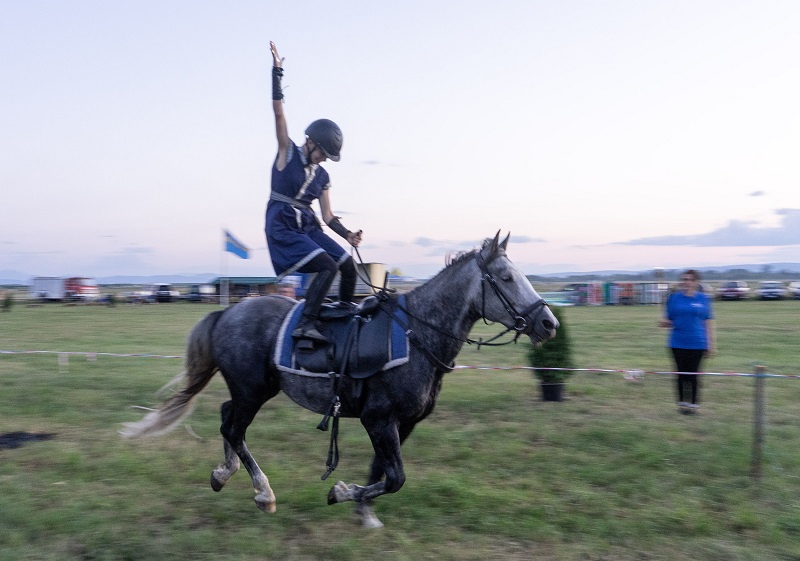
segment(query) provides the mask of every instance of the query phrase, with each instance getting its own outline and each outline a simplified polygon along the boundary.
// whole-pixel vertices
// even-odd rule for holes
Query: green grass
[[[328,482],[321,481],[329,436],[314,429],[320,418],[279,396],[262,409],[248,433],[248,441],[278,497],[278,514],[266,516],[255,508],[250,480],[242,469],[219,494],[210,490],[207,477],[222,457],[217,407],[228,395],[219,376],[202,395],[188,426],[161,437],[130,442],[117,437],[121,423],[139,419],[143,413],[131,405],[154,406],[162,399],[154,392],[182,369],[179,359],[71,355],[65,369],[52,354],[0,355],[0,431],[53,432],[55,438],[0,452],[0,560],[311,559],[453,560],[518,559],[573,560],[800,560],[800,431],[796,417],[800,379],[767,379],[768,425],[764,474],[760,484],[750,479],[753,379],[709,376],[702,380],[703,412],[690,418],[676,413],[672,376],[647,374],[639,384],[625,381],[620,373],[578,373],[567,381],[567,401],[557,404],[540,402],[536,378],[528,370],[457,370],[447,376],[436,411],[417,428],[403,449],[408,482],[399,493],[378,499],[376,509],[386,528],[368,532],[355,526],[349,505],[326,506],[325,495],[335,479],[363,483],[371,453],[368,440],[357,420],[342,421],[340,466]],[[174,304],[109,308],[73,306],[16,307],[0,316],[0,349],[180,355],[189,329],[214,306]],[[720,354],[706,363],[707,371],[751,373],[759,363],[775,374],[799,374],[798,319],[800,302],[749,302],[716,303]],[[566,308],[578,368],[672,370],[664,344],[666,333],[657,327],[658,306]],[[525,365],[525,344],[495,348],[467,346],[456,361],[462,365],[514,367]],[[488,337],[499,329],[478,324],[474,336]]]

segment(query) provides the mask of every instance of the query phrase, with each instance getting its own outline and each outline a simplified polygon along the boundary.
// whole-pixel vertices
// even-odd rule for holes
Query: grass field
[[[320,419],[280,396],[264,407],[248,433],[248,441],[278,497],[278,514],[266,516],[255,508],[250,480],[242,469],[219,494],[207,485],[210,472],[222,458],[217,410],[228,394],[219,376],[202,395],[187,428],[150,440],[124,441],[116,434],[122,423],[143,416],[133,405],[153,406],[161,400],[154,392],[182,369],[180,359],[72,355],[60,365],[56,354],[0,354],[0,433],[19,431],[53,434],[53,438],[0,451],[0,560],[314,559],[449,560],[800,560],[800,378],[767,379],[768,421],[764,475],[760,484],[750,479],[753,379],[736,377],[703,377],[701,414],[691,417],[677,414],[671,375],[646,374],[639,383],[625,381],[621,373],[576,373],[568,382],[566,402],[540,402],[536,381],[527,370],[457,370],[447,376],[437,410],[417,428],[403,449],[408,482],[399,493],[378,499],[375,510],[387,527],[373,532],[355,526],[350,505],[326,505],[326,492],[337,479],[363,483],[371,454],[369,443],[358,421],[342,421],[340,466],[328,482],[322,482],[328,437],[314,428]],[[182,304],[104,307],[49,305],[0,313],[0,350],[33,350],[181,355],[189,328],[215,306]],[[766,302],[716,303],[720,354],[705,364],[708,371],[750,373],[761,363],[773,374],[800,375],[800,348],[797,343],[800,301]],[[664,346],[665,332],[657,328],[658,306],[567,308],[579,368],[673,370]],[[461,366],[524,366],[525,344],[496,348],[466,347],[457,360]],[[478,323],[474,335],[487,337],[498,329]]]

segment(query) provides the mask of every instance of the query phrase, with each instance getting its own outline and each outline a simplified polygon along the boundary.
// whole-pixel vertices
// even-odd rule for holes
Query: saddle
[[[404,308],[405,297],[381,301],[374,296],[366,299],[358,306],[323,305],[320,315],[320,331],[329,339],[328,343],[310,345],[307,340],[296,340],[290,335],[300,321],[305,304],[302,300],[287,315],[281,327],[275,353],[275,363],[280,371],[307,376],[327,376],[334,372],[355,379],[362,379],[408,362],[409,343],[404,326],[408,324]]]

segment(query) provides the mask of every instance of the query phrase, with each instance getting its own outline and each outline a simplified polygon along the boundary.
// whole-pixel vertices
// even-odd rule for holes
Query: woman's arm
[[[270,48],[273,58],[272,81],[273,79],[273,110],[275,115],[276,133],[278,144],[278,155],[276,164],[279,171],[285,167],[286,163],[286,157],[290,143],[285,115],[283,109],[283,97],[281,85],[281,78],[283,74],[282,64],[284,59],[280,57],[274,42],[270,41]]]
[[[318,199],[323,220],[332,230],[345,239],[351,246],[356,247],[360,244],[362,237],[362,231],[352,232],[346,229],[341,223],[338,217],[332,213],[330,201],[329,190],[324,189]]]

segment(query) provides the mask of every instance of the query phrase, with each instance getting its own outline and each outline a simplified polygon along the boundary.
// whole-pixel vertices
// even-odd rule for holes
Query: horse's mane
[[[493,240],[487,237],[483,242],[480,248],[470,250],[460,251],[454,254],[446,256],[446,268],[450,267],[459,263],[465,261],[469,258],[474,257],[476,253],[477,253],[489,246]]]

